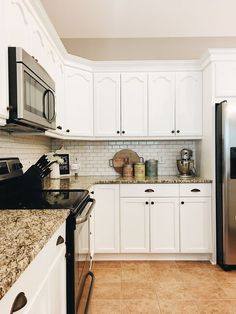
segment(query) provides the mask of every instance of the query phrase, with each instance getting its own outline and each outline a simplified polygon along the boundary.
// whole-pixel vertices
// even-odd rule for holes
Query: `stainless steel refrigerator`
[[[217,244],[217,262],[224,270],[228,270],[236,268],[236,103],[224,101],[216,104],[216,133],[216,180],[216,202]]]

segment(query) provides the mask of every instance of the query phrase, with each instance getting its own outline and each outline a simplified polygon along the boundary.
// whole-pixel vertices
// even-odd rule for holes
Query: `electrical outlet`
[[[162,155],[158,157],[158,162],[159,164],[163,164],[164,162],[164,155],[163,157]]]

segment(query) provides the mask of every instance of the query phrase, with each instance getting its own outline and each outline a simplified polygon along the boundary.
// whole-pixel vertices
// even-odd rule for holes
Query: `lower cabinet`
[[[96,206],[94,214],[95,220],[94,228],[95,236],[95,253],[120,253],[119,232],[119,184],[101,184],[99,185],[95,185],[94,194],[96,201]]]
[[[150,199],[150,242],[151,246],[150,251],[153,253],[174,253],[179,252],[179,198],[159,198],[157,199]]]
[[[141,198],[121,198],[120,209],[120,214],[121,222],[120,220],[121,240],[121,253],[145,253],[149,252],[149,203],[147,199]]]
[[[172,253],[179,252],[179,198],[121,198],[120,208],[121,214],[120,213],[121,221],[121,253]]]
[[[16,312],[20,314],[66,314],[66,263],[65,254],[66,252],[65,241],[57,246],[57,241],[59,237],[65,238],[65,224],[63,224],[54,234],[47,244],[44,247],[30,264],[0,301],[0,313],[12,313]],[[13,310],[12,307],[15,300],[18,300],[19,304],[24,298],[28,299],[26,303],[21,309],[17,310],[18,309]]]
[[[211,197],[190,197],[188,198],[181,198],[180,201],[180,251],[183,253],[206,253],[211,252],[212,248],[211,221]]]

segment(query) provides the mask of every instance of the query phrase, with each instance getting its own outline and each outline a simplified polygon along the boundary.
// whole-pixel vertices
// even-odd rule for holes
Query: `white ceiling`
[[[150,38],[155,37],[207,37],[236,36],[236,0],[41,0],[42,3],[61,38],[139,38],[146,37]]]

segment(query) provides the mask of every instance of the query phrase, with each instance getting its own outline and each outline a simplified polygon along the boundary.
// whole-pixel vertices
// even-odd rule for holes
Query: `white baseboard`
[[[95,254],[94,257],[94,261],[104,261],[135,260],[145,261],[152,260],[169,260],[190,261],[211,261],[212,263],[211,257],[212,259],[212,254],[208,254],[204,253],[200,254],[162,254],[131,254],[122,254],[118,253],[120,254]]]

